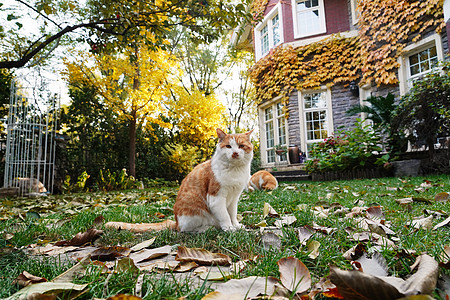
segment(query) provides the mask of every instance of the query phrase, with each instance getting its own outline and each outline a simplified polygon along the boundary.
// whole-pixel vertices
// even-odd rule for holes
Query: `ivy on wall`
[[[344,38],[338,35],[334,35],[329,38],[320,42],[314,43],[306,46],[294,48],[290,46],[285,47],[279,46],[255,64],[250,71],[250,77],[254,84],[257,91],[256,96],[259,101],[269,100],[281,95],[283,100],[287,100],[291,92],[295,89],[299,90],[301,89],[316,88],[323,84],[330,86],[339,82],[349,82],[360,78],[359,71],[360,62],[359,49],[359,43],[357,38]]]
[[[400,0],[396,1],[376,0],[360,0],[357,7],[360,12],[359,23],[359,37],[345,38],[339,35],[334,35],[324,40],[304,46],[295,48],[281,45],[274,49],[267,55],[261,59],[249,70],[251,79],[256,89],[256,96],[258,103],[280,96],[286,102],[292,90],[299,89],[317,88],[323,85],[331,86],[337,83],[348,83],[355,80],[363,84],[389,85],[398,83],[397,72],[399,65],[397,60],[405,46],[409,43],[418,41],[425,32],[432,30],[440,33],[445,26],[443,15],[443,0]],[[268,0],[254,0],[253,9],[255,15],[262,14]]]

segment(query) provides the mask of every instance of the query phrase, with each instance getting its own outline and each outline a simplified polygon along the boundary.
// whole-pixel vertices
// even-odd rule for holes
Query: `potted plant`
[[[275,148],[275,153],[280,156],[281,156],[286,153],[287,153],[288,150],[287,147],[283,145],[277,144],[276,146],[275,144],[274,150]]]

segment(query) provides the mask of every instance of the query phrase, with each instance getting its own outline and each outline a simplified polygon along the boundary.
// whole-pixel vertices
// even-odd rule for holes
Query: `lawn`
[[[151,223],[173,219],[172,208],[176,197],[177,187],[161,187],[137,191],[59,195],[36,199],[3,199],[0,214],[0,298],[8,297],[23,288],[13,281],[24,271],[51,280],[75,265],[78,261],[67,258],[77,249],[58,255],[31,255],[29,251],[60,241],[69,241],[78,233],[82,233],[93,227],[103,231],[95,240],[84,245],[84,249],[115,246],[119,252],[88,265],[82,276],[73,276],[72,282],[83,287],[80,299],[106,298],[119,294],[134,294],[146,299],[176,299],[185,295],[188,299],[200,299],[215,289],[216,281],[202,280],[206,277],[212,278],[217,268],[202,276],[197,267],[183,273],[129,263],[126,268],[114,264],[119,254],[132,257],[129,249],[139,243],[151,240],[146,250],[169,246],[175,254],[178,246],[201,249],[230,256],[232,263],[245,262],[245,269],[228,273],[221,267],[222,281],[248,278],[252,276],[280,278],[283,272],[279,265],[283,258],[293,257],[301,261],[310,273],[312,286],[330,274],[331,264],[343,270],[352,269],[355,265],[343,254],[358,244],[370,261],[375,252],[385,259],[387,275],[404,278],[413,273],[409,267],[419,255],[426,253],[440,263],[439,276],[448,287],[448,256],[442,255],[450,244],[450,227],[445,223],[450,211],[448,196],[450,189],[450,175],[437,176],[324,182],[285,182],[272,192],[259,191],[242,194],[238,211],[247,230],[224,232],[213,228],[202,234],[181,234],[171,230],[153,231],[138,233],[105,227],[106,222]],[[431,296],[437,299],[446,299],[439,284]],[[319,293],[315,299],[328,297]],[[351,257],[356,260],[358,256],[357,250]],[[295,293],[284,295],[291,299]]]

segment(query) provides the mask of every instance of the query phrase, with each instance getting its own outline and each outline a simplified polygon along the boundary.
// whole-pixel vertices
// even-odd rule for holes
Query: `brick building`
[[[255,64],[251,71],[257,91],[262,168],[281,167],[296,168],[297,157],[275,154],[276,145],[290,147],[306,153],[312,143],[321,141],[342,126],[352,127],[357,116],[349,116],[345,113],[351,106],[362,103],[370,96],[385,95],[390,92],[398,96],[407,93],[413,81],[432,70],[438,61],[446,59],[449,46],[448,36],[450,32],[450,0],[429,2],[427,7],[418,0],[383,1],[355,0],[256,0],[253,10],[261,16],[259,23],[247,28],[235,44],[241,47],[251,48],[255,55]],[[296,68],[289,68],[288,64],[295,64]],[[342,71],[338,67],[342,59]],[[336,47],[336,40],[342,46]],[[292,76],[293,71],[300,74]],[[351,56],[344,60],[342,56]],[[334,47],[334,52],[329,50]]]

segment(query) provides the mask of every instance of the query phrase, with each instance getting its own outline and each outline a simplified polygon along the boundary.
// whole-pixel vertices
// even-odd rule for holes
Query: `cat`
[[[273,190],[277,188],[278,186],[278,182],[276,178],[269,172],[264,170],[260,170],[252,175],[248,184],[248,189],[252,191],[253,190]]]
[[[216,149],[211,159],[199,164],[188,174],[181,184],[174,207],[174,212],[177,230],[181,232],[202,232],[213,226],[228,231],[237,230],[244,227],[237,221],[237,209],[239,197],[250,179],[250,166],[253,156],[253,147],[250,137],[253,130],[245,133],[235,134],[227,134],[219,128],[216,130],[218,138]]]

